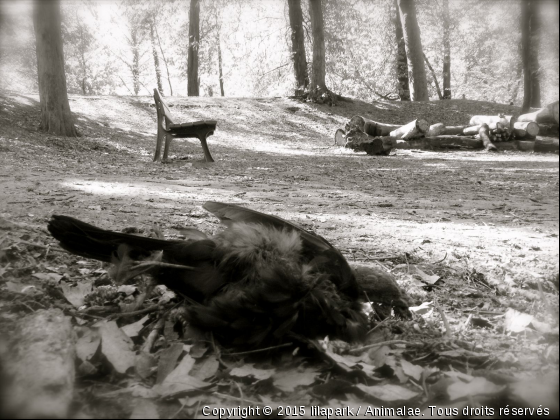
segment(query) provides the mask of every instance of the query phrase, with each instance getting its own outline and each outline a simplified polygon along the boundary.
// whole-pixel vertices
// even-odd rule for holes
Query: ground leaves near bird
[[[449,399],[452,401],[463,398],[472,397],[479,395],[483,395],[487,396],[498,393],[504,390],[506,386],[499,386],[481,377],[477,377],[468,382],[464,382],[459,380],[449,386],[447,391],[449,395]]]
[[[303,387],[312,385],[318,379],[319,372],[313,369],[307,369],[299,370],[293,369],[291,370],[276,372],[273,376],[273,383],[275,387],[284,392],[289,393],[293,392],[298,387],[303,386]]]
[[[127,370],[135,365],[135,355],[132,350],[133,344],[129,337],[118,327],[115,321],[101,322],[99,328],[101,339],[101,350],[104,355],[118,373],[124,374]]]
[[[243,378],[253,378],[256,380],[265,380],[271,378],[275,374],[276,370],[274,369],[261,369],[257,368],[251,363],[247,363],[242,366],[234,368],[230,371],[230,375],[234,377]]]
[[[84,303],[85,296],[92,292],[92,282],[82,280],[74,285],[70,285],[67,283],[61,283],[60,287],[61,287],[63,293],[66,298],[73,306],[77,308],[81,307]],[[48,274],[53,275],[53,272]]]
[[[409,389],[403,386],[389,384],[368,386],[358,383],[357,388],[367,395],[383,402],[406,401],[410,400],[418,396],[419,392],[412,391]]]

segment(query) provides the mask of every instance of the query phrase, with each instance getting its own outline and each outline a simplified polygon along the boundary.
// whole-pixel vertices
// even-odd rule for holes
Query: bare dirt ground
[[[416,305],[438,298],[456,335],[489,351],[514,352],[517,361],[513,371],[545,371],[558,366],[558,342],[553,350],[537,336],[522,340],[491,329],[462,329],[469,315],[483,309],[495,324],[509,306],[557,327],[558,306],[559,158],[555,155],[502,152],[495,154],[476,151],[431,152],[399,150],[394,156],[372,157],[333,146],[334,131],[355,114],[386,123],[405,123],[419,117],[449,125],[466,124],[473,114],[511,113],[513,106],[462,100],[423,103],[341,102],[335,107],[308,104],[285,98],[167,98],[177,123],[211,118],[218,120],[218,129],[208,142],[216,163],[205,164],[198,140],[175,139],[170,152],[177,157],[167,164],[152,163],[156,129],[156,114],[152,97],[69,97],[82,138],[66,139],[36,132],[39,119],[38,96],[0,91],[0,219],[24,226],[37,226],[45,232],[41,244],[54,244],[44,229],[51,214],[70,215],[99,226],[116,230],[133,226],[147,231],[157,223],[168,237],[178,237],[177,227],[194,226],[208,232],[218,229],[218,222],[199,207],[207,200],[237,203],[285,218],[322,235],[341,250],[348,260],[381,265],[395,274]],[[15,271],[5,264],[0,266],[0,283],[27,284],[33,271]],[[14,233],[0,228],[1,247],[7,249],[14,240]],[[419,282],[426,275],[440,278],[433,288]],[[434,314],[433,324],[443,331],[443,321]]]

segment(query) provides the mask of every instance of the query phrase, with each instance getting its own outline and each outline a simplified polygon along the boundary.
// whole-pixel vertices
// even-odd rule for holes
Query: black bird
[[[216,216],[228,227],[210,238],[198,230],[187,231],[187,240],[163,240],[104,230],[71,217],[54,215],[48,225],[48,229],[64,249],[74,254],[106,262],[113,262],[121,272],[121,278],[126,278],[131,261],[160,261],[165,264],[152,266],[149,272],[157,282],[186,296],[190,303],[186,309],[188,321],[194,326],[211,331],[222,342],[240,347],[253,347],[276,344],[293,334],[313,338],[328,336],[351,341],[364,339],[369,321],[362,310],[362,304],[370,300],[384,303],[408,312],[406,300],[388,274],[377,270],[362,273],[360,285],[343,255],[325,239],[283,219],[231,204],[207,202],[202,207]]]

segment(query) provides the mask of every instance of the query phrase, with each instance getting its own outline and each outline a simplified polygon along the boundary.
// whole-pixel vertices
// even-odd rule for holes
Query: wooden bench
[[[168,154],[171,142],[174,137],[179,138],[199,138],[204,152],[206,162],[214,162],[209,150],[207,143],[207,137],[213,134],[217,125],[217,121],[213,120],[206,120],[180,124],[175,124],[172,119],[170,110],[157,89],[154,89],[154,96],[157,112],[157,140],[155,154],[153,161],[160,161],[161,149],[164,137],[165,139],[165,145],[163,155],[163,161],[168,160]]]

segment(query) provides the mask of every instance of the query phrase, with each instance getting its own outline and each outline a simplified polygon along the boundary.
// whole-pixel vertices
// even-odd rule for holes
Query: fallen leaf
[[[525,328],[533,321],[534,317],[528,314],[522,313],[510,307],[505,314],[504,326],[506,330],[512,332],[517,333],[525,330]]]
[[[84,297],[89,294],[92,290],[92,283],[87,281],[77,282],[76,286],[72,286],[66,283],[61,283],[60,286],[65,297],[74,307],[78,308],[84,305]]]
[[[104,322],[99,325],[99,330],[101,337],[101,351],[117,372],[123,374],[131,367],[135,366],[135,355],[133,351],[131,351],[133,344],[131,340],[117,325],[115,321],[110,321],[108,322]]]
[[[314,383],[319,372],[311,369],[306,369],[301,371],[294,369],[275,373],[273,377],[273,385],[282,391],[287,392],[293,392],[296,387],[301,386],[308,386]]]
[[[450,385],[447,390],[449,396],[451,401],[459,399],[468,396],[496,394],[505,389],[505,386],[500,386],[493,383],[482,377],[476,377],[470,382],[466,383],[459,380]]]
[[[241,377],[245,377],[252,376],[258,380],[263,380],[267,379],[271,377],[275,374],[276,370],[274,369],[261,369],[255,368],[253,364],[246,364],[240,367],[235,368],[230,371],[231,376]]]
[[[143,318],[136,322],[126,325],[120,328],[124,331],[127,336],[132,338],[137,336],[144,326],[144,325],[149,319],[149,315],[147,315],[143,317]]]
[[[420,381],[422,374],[424,369],[421,367],[417,365],[415,365],[403,359],[401,361],[401,366],[403,370],[403,371],[407,376],[411,377],[417,381]]]
[[[381,385],[367,386],[359,383],[356,387],[366,394],[380,400],[389,402],[390,401],[404,401],[409,400],[417,396],[420,393],[412,391],[407,388],[402,386],[389,384]]]

